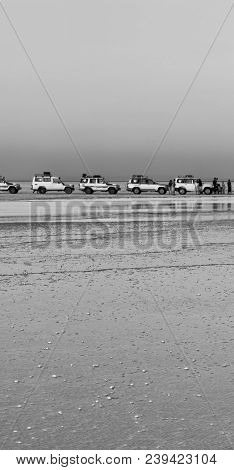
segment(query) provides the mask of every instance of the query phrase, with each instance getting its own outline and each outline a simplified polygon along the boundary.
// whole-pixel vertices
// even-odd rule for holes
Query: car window
[[[193,180],[192,179],[188,179],[186,182],[189,184],[193,183]]]
[[[46,182],[50,182],[51,180],[51,178],[49,177],[43,177],[43,181]]]
[[[40,182],[44,179],[40,176],[36,176],[35,179],[36,182]]]
[[[95,178],[91,178],[90,181],[90,183],[95,184],[96,183],[96,179]]]
[[[101,178],[97,180],[99,184],[100,183],[104,183],[104,179],[102,178]]]
[[[154,181],[152,179],[148,179],[147,183],[150,184],[154,184]]]
[[[88,181],[88,179],[86,178],[82,178],[81,181],[81,183],[87,183]]]
[[[53,178],[53,182],[56,183],[60,183],[61,182],[59,178]]]

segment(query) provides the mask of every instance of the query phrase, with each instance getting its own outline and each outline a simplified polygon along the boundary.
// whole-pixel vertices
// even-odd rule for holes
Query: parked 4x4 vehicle
[[[181,176],[176,178],[175,181],[175,189],[179,194],[184,195],[188,192],[196,192],[196,185],[198,181],[194,176],[190,175],[184,175],[186,176]],[[207,195],[212,194],[213,190],[213,186],[212,183],[203,183],[201,187],[201,192]]]
[[[89,176],[85,174],[83,174],[79,184],[79,189],[87,194],[91,194],[96,191],[105,192],[107,192],[112,195],[118,193],[121,189],[121,188],[118,184],[106,181],[102,176],[98,175]]]
[[[22,189],[20,185],[21,184],[9,182],[5,177],[1,176],[0,177],[0,191],[8,191],[9,193],[14,194],[18,193],[18,191]]]
[[[65,192],[66,194],[70,194],[75,190],[74,185],[66,184],[59,178],[61,177],[54,176],[49,172],[45,172],[42,174],[36,174],[33,178],[32,184],[31,188],[33,192],[37,192],[41,194],[45,194],[48,191],[54,191]]]
[[[135,194],[139,194],[142,192],[157,192],[162,195],[167,193],[168,189],[167,185],[157,183],[145,176],[141,175],[133,175],[127,184],[127,190],[132,192]]]

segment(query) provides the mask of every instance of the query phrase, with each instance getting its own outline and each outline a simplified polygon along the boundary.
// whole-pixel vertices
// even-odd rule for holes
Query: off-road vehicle
[[[194,176],[190,175],[186,175],[184,176],[180,176],[175,179],[175,191],[182,195],[184,195],[188,192],[196,192],[196,186],[198,183],[198,181]],[[212,183],[203,183],[200,190],[202,194],[203,193],[207,195],[212,194],[214,190]]]
[[[98,175],[89,176],[85,174],[83,174],[79,184],[79,189],[87,194],[91,194],[96,191],[101,192],[106,192],[112,195],[116,194],[117,192],[121,190],[121,188],[118,184],[106,181],[102,176]]]
[[[61,177],[54,176],[49,172],[45,172],[42,174],[36,174],[33,178],[32,184],[31,188],[33,192],[37,192],[41,194],[45,194],[48,190],[48,192],[54,191],[59,192],[65,192],[66,194],[70,194],[75,190],[74,185],[66,184],[59,178]]]
[[[133,175],[127,184],[127,190],[132,192],[135,194],[139,194],[142,192],[156,192],[160,194],[161,195],[166,194],[168,190],[168,186],[163,184],[157,183],[145,176],[141,175]]]
[[[1,176],[0,177],[0,191],[8,191],[9,193],[14,194],[18,193],[18,191],[22,189],[20,185],[21,184],[9,182],[5,177]]]

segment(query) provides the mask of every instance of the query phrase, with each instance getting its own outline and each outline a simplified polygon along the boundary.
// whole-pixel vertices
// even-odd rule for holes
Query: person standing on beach
[[[218,178],[216,177],[214,177],[213,182],[213,186],[214,194],[217,194],[218,192]]]
[[[222,182],[222,194],[225,194],[226,190],[225,182],[223,180]]]
[[[173,179],[172,188],[172,194],[175,195],[175,179]]]
[[[198,194],[202,194],[202,186],[203,184],[201,178],[199,178],[198,181]]]
[[[215,194],[216,181],[216,178],[214,176],[212,184],[213,186],[213,190]]]
[[[227,185],[228,191],[229,196],[231,193],[232,195],[232,184],[230,179],[228,179]]]
[[[169,190],[169,194],[172,194],[172,187],[173,183],[172,179],[170,179],[168,185]]]

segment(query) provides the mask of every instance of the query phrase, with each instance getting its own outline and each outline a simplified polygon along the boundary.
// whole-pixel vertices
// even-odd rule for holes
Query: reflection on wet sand
[[[76,222],[105,221],[119,221],[127,223],[134,220],[144,219],[151,220],[165,220],[169,218],[179,219],[188,216],[195,216],[199,219],[218,217],[224,219],[228,216],[229,219],[234,217],[234,203],[227,198],[211,199],[204,198],[194,199],[150,199],[139,201],[129,200],[123,198],[122,200],[91,200],[87,201],[75,200],[68,201],[62,200],[21,201],[15,202],[3,201],[0,207],[0,223],[12,222],[24,222],[26,223],[46,221],[51,222],[61,222],[72,221]]]

